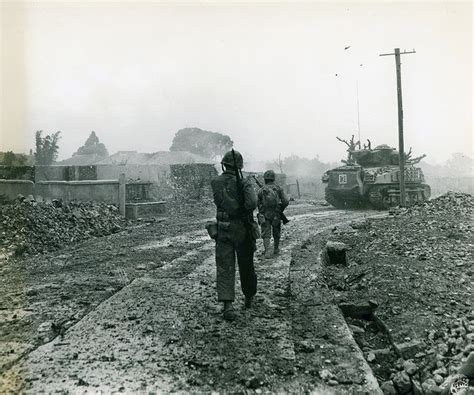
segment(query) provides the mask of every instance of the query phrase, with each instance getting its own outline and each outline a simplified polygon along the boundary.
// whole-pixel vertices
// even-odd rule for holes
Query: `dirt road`
[[[323,317],[308,317],[308,309],[296,302],[289,275],[293,249],[298,248],[307,237],[340,223],[375,214],[371,212],[347,212],[308,205],[294,205],[288,211],[291,222],[284,229],[281,255],[269,261],[257,256],[258,292],[253,309],[244,310],[241,292],[236,301],[238,320],[230,324],[221,319],[221,307],[216,301],[215,291],[214,244],[205,233],[202,220],[174,224],[170,222],[140,226],[126,233],[94,240],[61,252],[1,266],[2,290],[0,294],[4,323],[0,324],[1,338],[0,392],[10,391],[79,393],[199,391],[303,391],[344,391],[344,384],[363,391],[374,385],[363,361],[358,359],[359,351],[348,335],[348,348],[341,356],[347,364],[353,354],[354,379],[328,380],[323,369],[309,370],[308,355],[329,366],[337,364],[338,360],[322,359],[313,341],[302,340],[301,333],[332,324]],[[333,332],[344,338],[344,331],[334,327]],[[330,341],[325,337],[327,345],[318,342],[320,348],[331,347]]]

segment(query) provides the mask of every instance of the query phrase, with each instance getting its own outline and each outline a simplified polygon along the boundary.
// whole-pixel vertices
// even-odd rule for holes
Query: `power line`
[[[401,53],[399,48],[395,48],[394,53],[382,54],[378,56],[395,56],[396,67],[397,83],[398,116],[399,146],[399,157],[400,175],[399,179],[400,183],[400,204],[402,207],[406,205],[405,186],[405,163],[404,146],[403,123],[402,89],[401,84],[401,68],[400,55],[416,53],[414,49],[411,51],[405,51]]]

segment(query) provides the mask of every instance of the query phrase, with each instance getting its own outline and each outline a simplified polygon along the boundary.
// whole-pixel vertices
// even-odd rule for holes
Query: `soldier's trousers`
[[[274,239],[280,240],[281,234],[281,221],[279,217],[275,216],[271,219],[266,219],[261,225],[261,233],[262,239],[269,239],[273,236]]]
[[[257,278],[255,272],[253,259],[254,255],[254,242],[248,234],[242,243],[237,244],[228,239],[224,240],[217,240],[216,245],[217,289],[218,301],[233,301],[235,298],[235,266],[236,258],[238,263],[242,292],[247,297],[251,297],[255,295],[257,290]]]

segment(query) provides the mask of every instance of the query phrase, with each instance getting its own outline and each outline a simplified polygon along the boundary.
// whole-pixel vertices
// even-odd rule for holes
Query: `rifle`
[[[248,231],[251,231],[251,223],[254,222],[253,218],[253,214],[247,213],[245,209],[245,199],[243,190],[242,175],[236,161],[235,152],[233,148],[231,151],[233,160],[236,177],[236,181],[237,191],[240,209],[242,213],[243,222]]]
[[[282,211],[280,214],[280,218],[282,221],[285,226],[290,221]],[[258,179],[254,174],[253,177],[257,184],[260,188],[263,188],[264,186]]]

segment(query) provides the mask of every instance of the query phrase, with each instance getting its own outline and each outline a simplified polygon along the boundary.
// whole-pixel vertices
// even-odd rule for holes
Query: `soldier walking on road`
[[[289,203],[289,200],[282,188],[277,184],[275,182],[275,173],[273,170],[269,170],[264,173],[265,185],[258,191],[258,220],[261,227],[261,232],[264,245],[264,250],[265,258],[271,258],[272,255],[270,249],[270,240],[273,234],[274,244],[274,254],[279,255],[279,248],[281,233],[281,224],[282,222],[281,215]]]
[[[223,173],[212,180],[211,184],[215,203],[217,208],[216,263],[217,274],[216,278],[218,301],[224,303],[223,318],[230,321],[236,318],[232,303],[235,298],[235,261],[237,256],[242,291],[245,297],[245,307],[250,308],[252,301],[257,289],[257,278],[255,273],[253,260],[256,247],[256,240],[255,228],[258,233],[258,225],[254,222],[253,213],[257,205],[257,197],[252,183],[248,180],[242,180],[241,171],[243,164],[243,158],[239,152],[233,150],[226,153],[221,162],[223,169]]]

